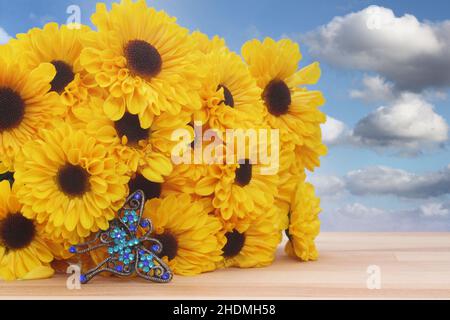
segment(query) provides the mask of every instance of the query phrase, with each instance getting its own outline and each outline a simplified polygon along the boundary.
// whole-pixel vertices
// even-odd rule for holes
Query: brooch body
[[[162,251],[163,248],[161,242],[156,239],[151,237],[153,230],[152,220],[142,218],[145,201],[145,197],[143,192],[139,190],[128,197],[124,206],[119,210],[117,218],[110,222],[110,226],[108,230],[98,232],[93,239],[88,242],[71,247],[69,250],[72,254],[85,254],[102,248],[107,250],[107,258],[94,268],[81,275],[80,280],[83,284],[87,283],[100,273],[108,272],[123,277],[129,277],[136,275],[146,280],[159,283],[167,283],[172,280],[173,274],[170,269],[158,256]]]

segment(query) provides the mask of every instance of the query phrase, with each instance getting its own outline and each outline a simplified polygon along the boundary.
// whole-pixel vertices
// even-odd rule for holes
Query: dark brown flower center
[[[89,175],[86,170],[80,166],[70,165],[72,164],[67,164],[60,168],[57,175],[57,182],[61,191],[67,195],[73,197],[80,197],[90,190],[89,179]]]
[[[0,87],[0,133],[7,130],[13,129],[19,126],[24,118],[25,112],[25,103],[21,96],[15,91],[9,88],[4,87]]]
[[[235,178],[235,182],[239,185],[243,187],[247,185],[251,182],[252,176],[252,165],[250,161],[251,160],[245,160],[245,163],[239,165],[239,168],[237,168],[235,173],[236,177]]]
[[[115,127],[116,131],[120,137],[126,136],[130,145],[137,144],[139,141],[148,139],[150,135],[148,129],[142,129],[138,115],[133,115],[129,113],[125,113],[125,115],[119,120],[115,122]]]
[[[32,242],[36,234],[36,229],[33,221],[26,218],[19,213],[13,214],[8,214],[4,220],[0,221],[0,239],[5,247],[10,250],[17,250],[25,248]]]
[[[219,85],[218,90],[223,89],[224,95],[224,100],[220,102],[224,104],[233,108],[234,108],[235,105],[234,98],[231,92],[227,87],[223,85]]]
[[[132,194],[138,190],[142,190],[145,194],[146,200],[150,200],[155,198],[159,198],[161,196],[162,186],[160,183],[156,183],[148,180],[142,175],[141,174],[137,174],[134,178],[130,180],[129,184],[130,194]]]
[[[13,185],[15,180],[14,179],[14,173],[12,172],[5,172],[7,173],[0,174],[0,181],[5,181],[5,180],[9,181],[9,182],[11,186]]]
[[[54,66],[56,70],[56,74],[54,78],[51,83],[51,91],[57,92],[58,93],[62,93],[68,84],[69,84],[74,80],[75,76],[74,72],[73,71],[72,66],[63,61],[57,60],[55,60],[51,62]]]
[[[162,246],[163,247],[161,252],[159,255],[160,258],[167,256],[169,260],[173,260],[177,255],[178,249],[178,242],[174,235],[168,232],[158,235],[154,236],[156,237],[154,238],[161,242]]]
[[[263,98],[268,109],[271,114],[275,116],[281,116],[287,114],[292,101],[291,98],[291,93],[289,88],[284,81],[278,80],[272,80],[267,86],[263,94]]]
[[[227,239],[227,240],[226,244],[223,249],[223,256],[226,258],[232,258],[236,256],[240,253],[244,246],[246,237],[245,238],[245,234],[241,234],[236,230],[231,231],[233,232],[229,232],[225,235]]]
[[[124,50],[127,61],[128,66],[131,72],[139,76],[148,78],[156,76],[159,74],[162,68],[162,59],[160,54],[157,49],[146,41],[138,40],[129,41]]]

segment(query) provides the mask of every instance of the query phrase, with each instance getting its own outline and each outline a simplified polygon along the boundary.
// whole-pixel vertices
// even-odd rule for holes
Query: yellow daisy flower
[[[54,258],[51,248],[52,245],[43,237],[43,229],[37,222],[27,218],[21,212],[22,208],[16,196],[12,191],[10,185],[6,180],[0,183],[0,279],[5,280],[27,280],[48,278],[52,276],[54,272],[50,265],[51,262]]]
[[[292,203],[290,215],[290,224],[287,233],[290,241],[287,244],[285,249],[288,255],[292,257],[296,257],[303,261],[317,260],[318,256],[318,252],[314,242],[320,231],[320,221],[318,216],[321,211],[320,204],[320,199],[316,197],[314,187],[308,183],[300,183],[297,189]]]
[[[188,125],[191,119],[189,115],[182,111],[176,118],[167,113],[154,117],[150,128],[144,129],[141,125],[138,116],[127,112],[117,121],[110,120],[106,115],[102,107],[102,100],[92,99],[86,106],[77,108],[74,112],[76,117],[82,124],[88,134],[96,136],[99,141],[109,146],[113,149],[113,153],[117,160],[127,165],[129,172],[133,174],[138,173],[143,176],[148,180],[155,183],[164,183],[164,178],[172,172],[173,166],[171,160],[171,155],[172,149],[179,143],[176,141],[172,141],[172,135],[175,130],[180,129],[184,129],[193,136],[193,129]],[[187,144],[186,149],[190,148]]]
[[[50,64],[42,64],[32,71],[28,71],[13,55],[9,47],[2,47],[0,54],[0,142],[0,151],[2,166],[12,172],[15,156],[24,144],[34,136],[39,128],[45,127],[54,117],[58,113],[57,108],[59,100],[58,95],[54,92],[49,92],[51,87],[50,82],[54,77],[56,72],[54,67]]]
[[[28,218],[45,224],[45,230],[53,240],[58,242],[63,241],[73,244],[79,243],[92,232],[96,232],[100,229],[104,230],[108,229],[108,222],[114,218],[116,212],[122,205],[127,193],[127,184],[130,178],[126,176],[127,168],[113,157],[108,149],[95,138],[86,134],[82,130],[74,131],[69,125],[62,125],[53,130],[42,130],[38,139],[25,144],[21,153],[18,157],[15,174],[18,197],[23,205],[23,214]]]
[[[279,181],[279,176],[277,171],[271,172],[267,172],[268,166],[263,164],[258,151],[266,147],[271,151],[271,146],[259,140],[257,145],[247,146],[244,155],[241,159],[236,158],[242,156],[238,151],[239,144],[235,143],[233,156],[235,164],[204,164],[206,167],[206,175],[195,183],[195,194],[202,196],[213,196],[213,207],[219,210],[222,219],[235,222],[240,219],[245,219],[250,216],[254,217],[261,208],[266,209],[272,207],[278,192],[277,188]],[[224,157],[230,153],[231,146],[225,146]],[[227,163],[224,158],[223,163]]]
[[[275,199],[275,204],[279,211],[279,219],[277,219],[280,229],[281,230],[287,230],[289,223],[289,214],[292,200],[299,182],[304,182],[306,179],[306,174],[304,168],[296,158],[295,151],[295,145],[290,141],[281,141],[280,154],[280,167],[279,176],[278,193]]]
[[[160,115],[164,110],[176,116],[182,109],[191,110],[199,109],[201,105],[198,93],[201,84],[198,78],[197,66],[193,62],[193,57],[199,53],[187,29],[182,28],[176,24],[176,19],[169,16],[164,12],[158,12],[152,8],[148,8],[144,0],[133,2],[129,0],[122,0],[120,4],[113,4],[111,11],[107,11],[106,5],[101,3],[97,5],[97,11],[92,17],[92,22],[98,27],[98,32],[89,32],[82,40],[86,46],[81,55],[81,64],[90,74],[94,75],[97,83],[100,87],[107,89],[109,94],[104,106],[105,111],[110,119],[116,121],[122,118],[126,112],[139,116],[143,128],[150,128],[154,115]]]
[[[252,220],[246,219],[240,221],[234,225],[234,229],[229,229],[225,222],[224,232],[225,242],[224,240],[223,254],[224,260],[218,264],[222,267],[234,267],[245,268],[264,267],[269,265],[274,261],[278,245],[280,244],[282,237],[280,230],[276,226],[276,220],[278,215],[275,208],[271,208],[263,213],[256,219]]]
[[[239,55],[229,50],[225,47],[213,50],[203,56],[199,63],[203,68],[206,75],[203,82],[203,86],[200,94],[202,99],[203,105],[202,109],[195,113],[194,117],[195,121],[200,121],[208,127],[221,130],[237,128],[236,129],[256,128],[262,126],[265,109],[260,101],[261,91],[252,77],[247,67]]]
[[[62,105],[67,106],[60,111],[65,112],[68,107],[72,107],[86,102],[90,96],[102,96],[102,91],[96,84],[94,77],[86,72],[80,65],[79,59],[83,46],[80,40],[81,35],[90,31],[90,27],[84,26],[64,25],[59,27],[57,23],[48,23],[42,29],[34,28],[25,34],[18,34],[16,39],[11,40],[11,46],[21,61],[26,64],[28,69],[33,69],[42,63],[50,63],[56,68],[56,74],[51,82],[51,91],[56,92],[61,96]]]
[[[205,34],[199,31],[194,31],[191,35],[195,42],[198,50],[199,50],[203,53],[206,54],[225,48],[227,48],[226,44],[225,39],[222,38],[216,35],[211,39]]]
[[[302,146],[297,152],[298,159],[310,158],[304,161],[309,169],[313,169],[313,165],[319,163],[319,157],[326,154],[326,147],[321,143],[320,127],[326,120],[326,116],[317,109],[326,102],[320,91],[309,91],[304,86],[317,83],[321,75],[321,71],[318,62],[297,71],[298,65],[302,57],[299,46],[291,40],[285,39],[277,42],[267,37],[263,42],[256,40],[249,41],[242,47],[242,54],[249,65],[250,70],[258,85],[263,91],[262,98],[267,110],[266,119],[271,127],[281,130],[282,139],[292,139],[296,145]]]
[[[152,220],[155,229],[153,236],[161,242],[163,246],[163,251],[161,255],[167,262],[175,274],[182,275],[195,275],[200,273],[212,271],[216,269],[216,264],[222,259],[220,247],[217,236],[222,227],[220,221],[209,213],[213,210],[209,201],[206,199],[199,201],[195,201],[187,194],[171,195],[164,199],[153,199],[147,202],[145,208],[144,217]]]

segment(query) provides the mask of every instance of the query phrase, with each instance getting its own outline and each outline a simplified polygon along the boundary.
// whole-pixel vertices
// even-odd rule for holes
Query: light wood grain
[[[278,259],[273,266],[267,268],[246,270],[236,269],[221,270],[195,277],[176,277],[172,283],[167,285],[156,285],[137,280],[127,280],[99,278],[77,290],[67,290],[66,285],[66,275],[60,275],[50,280],[26,282],[0,283],[0,299],[21,298],[58,298],[71,299],[86,298],[93,299],[102,298],[125,299],[252,299],[310,299],[317,298],[332,299],[336,298],[349,299],[390,299],[399,298],[450,299],[450,233],[324,233],[318,240],[321,256],[319,262],[299,263],[285,256],[281,248]],[[366,284],[368,276],[367,269],[369,265],[378,265],[381,269],[382,290],[368,290]]]

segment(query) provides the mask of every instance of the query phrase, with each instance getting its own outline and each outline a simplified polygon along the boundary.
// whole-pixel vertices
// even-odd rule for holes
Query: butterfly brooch
[[[163,248],[161,242],[151,237],[153,230],[153,226],[151,220],[142,218],[145,201],[145,197],[143,192],[139,190],[128,197],[124,206],[119,210],[117,219],[111,221],[108,231],[99,231],[91,241],[71,247],[69,250],[71,254],[85,254],[98,249],[106,248],[108,257],[97,266],[80,276],[80,281],[83,285],[87,283],[100,273],[108,272],[123,277],[129,277],[135,274],[140,277],[146,280],[159,283],[167,283],[172,280],[173,274],[170,269],[158,256],[162,251]]]

